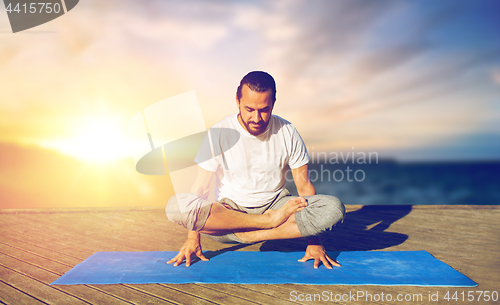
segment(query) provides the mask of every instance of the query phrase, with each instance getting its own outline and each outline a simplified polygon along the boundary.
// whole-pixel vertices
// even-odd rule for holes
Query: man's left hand
[[[307,246],[305,256],[301,259],[297,261],[301,262],[305,262],[311,259],[315,259],[314,265],[315,270],[319,267],[320,261],[329,269],[332,269],[332,265],[339,267],[341,266],[337,261],[329,257],[326,251],[318,238],[314,238],[309,241],[309,245]]]

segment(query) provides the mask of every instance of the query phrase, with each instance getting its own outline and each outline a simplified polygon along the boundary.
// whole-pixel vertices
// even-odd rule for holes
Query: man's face
[[[240,100],[237,99],[237,105],[239,109],[239,115],[238,119],[241,125],[252,135],[257,136],[265,131],[271,117],[273,107],[272,94],[272,88],[265,92],[257,92],[253,91],[245,84],[242,89],[242,96]]]

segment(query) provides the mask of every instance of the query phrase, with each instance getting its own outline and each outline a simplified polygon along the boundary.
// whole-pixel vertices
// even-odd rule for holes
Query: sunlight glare
[[[118,119],[107,117],[99,117],[95,116],[87,119],[80,124],[75,136],[68,139],[62,139],[50,141],[46,141],[41,145],[56,149],[63,153],[87,162],[98,163],[106,163],[129,156],[128,145],[126,137],[123,131],[118,128]]]

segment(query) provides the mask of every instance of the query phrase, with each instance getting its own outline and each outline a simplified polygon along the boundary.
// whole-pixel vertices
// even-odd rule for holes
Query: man
[[[328,256],[318,236],[344,220],[345,206],[334,196],[316,195],[316,191],[309,178],[308,169],[309,158],[304,142],[293,125],[287,121],[272,114],[276,96],[275,82],[271,75],[260,71],[254,71],[246,75],[241,81],[237,90],[236,103],[240,113],[228,116],[212,127],[206,138],[205,146],[200,149],[195,160],[198,164],[198,174],[190,194],[178,194],[169,199],[166,210],[169,219],[189,229],[187,240],[175,257],[168,262],[177,266],[186,260],[186,266],[190,266],[192,254],[205,261],[209,260],[203,255],[200,243],[200,233],[222,243],[250,243],[276,239],[309,238],[305,255],[299,262],[315,259],[314,268],[318,268],[321,261],[329,269],[340,264]],[[300,198],[291,195],[285,188],[286,180],[286,171],[289,165]],[[206,199],[209,192],[210,183],[215,175],[219,184],[216,194],[217,202],[211,202]],[[219,177],[216,173],[223,172],[223,178]]]

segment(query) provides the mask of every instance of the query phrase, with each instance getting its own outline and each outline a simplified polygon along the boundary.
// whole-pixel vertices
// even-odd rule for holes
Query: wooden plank
[[[301,291],[305,295],[309,294],[319,296],[318,299],[324,295],[322,294],[326,291],[329,296],[329,304],[331,299],[339,304],[345,304],[347,299],[347,303],[352,303],[353,297],[351,296],[356,295],[358,291],[362,291],[366,295],[371,294],[369,295],[381,294],[382,291],[385,294],[390,293],[395,295],[401,291],[401,287],[396,288],[398,292],[393,291],[390,286],[341,286],[340,290],[338,285],[309,285],[287,284],[286,287],[292,291]],[[373,304],[385,304],[387,303],[381,300],[373,299],[368,303]],[[361,302],[355,301],[355,303],[363,303],[361,300]]]
[[[126,286],[133,289],[146,293],[167,299],[171,302],[178,304],[216,304],[208,299],[197,296],[194,296],[185,292],[170,288],[168,285],[150,284],[137,284],[131,285],[127,284]]]
[[[498,219],[500,215],[490,214],[492,215],[483,215],[483,213],[478,213],[477,211],[473,211],[467,215],[459,216],[451,210],[448,210],[446,214],[439,215],[433,214],[412,213],[409,217],[404,220],[404,222],[414,224],[412,225],[417,225],[421,222],[423,222],[445,229],[449,230],[457,228],[461,231],[474,230],[490,230],[490,232],[495,232],[494,228],[498,226],[495,222],[491,222],[492,217]],[[446,223],[446,227],[442,226]],[[470,225],[474,224],[474,226]]]
[[[263,293],[258,291],[251,290],[244,287],[232,284],[198,284],[201,286],[214,290],[222,292],[230,295],[237,296],[246,300],[256,302],[262,304],[271,304],[275,303],[284,304],[293,304],[295,303],[282,298]]]
[[[498,243],[499,239],[487,234],[472,234],[468,232],[457,232],[459,231],[452,232],[434,229],[430,229],[423,226],[418,227],[412,227],[411,232],[407,232],[412,235],[411,239],[421,239],[420,236],[426,236],[426,241],[430,242],[441,243],[439,244],[447,243],[450,247],[456,245],[462,247],[470,248],[475,251],[481,249],[478,248],[487,244],[495,250],[500,250],[500,244]],[[408,226],[406,226],[407,230]]]
[[[67,220],[56,225],[53,219],[46,219],[38,221],[31,222],[30,228],[23,227],[24,234],[40,234],[44,236],[48,239],[54,240],[54,235],[58,235],[64,233],[64,237],[58,239],[68,245],[74,245],[78,244],[78,247],[88,252],[87,256],[92,253],[99,251],[144,251],[163,250],[158,248],[160,237],[155,240],[151,240],[143,231],[141,235],[133,236],[133,232],[125,229],[120,236],[116,236],[112,239],[106,238],[114,233],[107,231],[110,229],[102,228],[98,223],[86,222],[85,226],[92,226],[97,231],[90,234],[93,238],[98,236],[97,240],[93,241],[91,246],[89,246],[89,237],[80,234],[83,225],[75,221]],[[45,227],[46,223],[51,223],[58,228],[51,230],[45,230],[41,233],[34,233]],[[177,238],[183,243],[185,239],[180,237],[176,234]],[[28,222],[32,219],[22,219]],[[71,227],[68,229],[69,223],[71,223]]]
[[[19,231],[34,234],[38,234],[32,232],[38,232],[43,236],[50,236],[53,240],[57,239],[64,242],[69,245],[77,245],[92,252],[103,251],[138,251],[139,249],[130,247],[119,243],[116,238],[111,238],[107,235],[103,234],[98,234],[94,232],[85,231],[85,228],[76,228],[72,222],[60,223],[60,219],[56,219],[40,217],[36,217],[36,215],[27,214],[20,215],[20,224],[11,227]],[[93,240],[93,248],[85,247],[89,240]],[[46,216],[53,216],[48,214]]]
[[[135,289],[132,289],[126,285],[116,284],[111,285],[84,285],[90,287],[98,291],[114,296],[115,298],[119,298],[128,302],[131,304],[175,304],[175,302],[171,302],[168,298],[166,298],[156,295],[142,292]],[[72,288],[81,286],[83,285],[75,285],[71,286],[68,286],[68,288]],[[102,304],[101,302],[97,302],[94,304]]]
[[[236,284],[235,287],[243,288],[255,293],[259,293],[269,297],[269,299],[274,300],[276,299],[281,300],[286,300],[292,303],[300,303],[296,301],[290,301],[290,294],[293,290],[289,289],[288,285],[279,285],[257,284]],[[305,285],[299,289],[296,293],[303,293],[307,290],[307,286]],[[339,304],[337,303],[331,303],[334,304]]]
[[[82,220],[60,219],[56,221],[42,217],[36,218],[35,215],[23,215],[26,221],[36,222],[41,226],[50,225],[52,234],[63,234],[68,237],[75,238],[88,241],[91,237],[99,236],[95,244],[99,243],[101,247],[94,250],[97,251],[149,251],[158,250],[159,241],[150,240],[150,238],[145,231],[140,237],[135,234],[128,228],[121,230],[118,232],[111,230],[103,224],[98,221],[95,217],[90,217]],[[178,238],[176,234],[175,238]]]
[[[98,285],[99,287],[95,285],[87,285],[88,287],[80,285],[74,286],[57,286],[62,290],[81,296],[84,298],[88,297],[89,292],[98,296],[104,294],[112,296],[117,300],[113,300],[113,303],[118,303],[118,300],[129,300],[135,303],[150,303],[154,301],[155,304],[171,304],[168,300],[148,293],[142,293],[136,289],[132,289],[121,285]],[[7,248],[2,249],[1,251],[6,252],[41,268],[47,267],[59,275],[61,275],[68,271],[73,266],[75,261],[72,257],[59,257],[59,253],[39,247],[37,255],[22,251],[22,247],[27,247],[24,245],[16,244],[16,248],[11,249]],[[57,263],[49,257],[55,257],[62,258],[67,262],[59,262]],[[95,303],[110,303],[110,300],[104,300],[96,299],[93,295]],[[52,245],[54,248],[54,243]]]
[[[239,297],[224,293],[225,292],[216,291],[197,284],[180,284],[170,285],[160,284],[161,286],[165,286],[169,288],[177,290],[180,292],[216,303],[221,304],[258,304],[257,302],[249,301]]]
[[[0,254],[1,265],[28,277],[56,290],[60,291],[79,299],[91,303],[122,304],[128,303],[106,293],[99,293],[99,291],[90,287],[84,285],[68,286],[48,286],[53,281],[70,268],[62,265],[58,269],[62,268],[64,272],[51,271],[36,264],[40,262],[40,258],[32,259],[36,263]],[[16,283],[7,282],[12,285],[15,285]]]
[[[38,255],[27,252],[16,247],[9,246],[4,244],[0,250],[0,257],[8,257],[16,259],[20,261],[25,262],[32,265],[36,267],[56,274],[60,276],[69,270],[73,265],[66,264],[47,258],[42,255]]]
[[[19,290],[27,293],[37,299],[47,303],[55,303],[59,304],[63,303],[70,304],[88,304],[81,299],[57,289],[37,280],[30,276],[5,267],[3,260],[0,264],[0,274],[3,281]]]
[[[446,212],[444,213],[435,213],[436,211],[432,210],[433,214],[415,213],[415,217],[421,219],[425,217],[432,218],[438,220],[443,220],[439,222],[443,225],[448,223],[446,222],[449,221],[453,224],[474,224],[479,226],[479,228],[491,228],[493,226],[498,225],[494,222],[490,222],[490,220],[500,217],[500,214],[496,213],[493,213],[489,210],[483,210],[485,211],[478,210],[462,211],[467,212],[462,215],[458,214],[459,211],[449,210],[443,210],[438,212]]]
[[[93,303],[111,303],[115,304],[124,303],[125,300],[131,300],[135,303],[142,303],[151,301],[151,299],[155,299],[155,297],[149,294],[144,294],[134,290],[118,285],[112,285],[102,288],[98,288],[90,286],[77,285],[75,286],[57,286],[60,290],[77,295],[84,299]],[[43,249],[43,255],[39,254],[37,255],[23,251],[18,248],[4,247],[1,252],[5,253],[37,268],[43,269],[49,272],[57,274],[58,277],[71,269],[72,265],[52,260],[48,257],[52,256],[49,250]],[[167,304],[166,300],[159,299],[154,303],[163,304]],[[112,295],[113,299],[108,298]],[[111,286],[119,286],[117,287],[109,287]]]
[[[329,290],[333,292],[342,294],[349,293],[349,290],[354,286],[332,286],[334,289],[327,289],[331,286],[319,285],[320,286],[312,285],[306,285],[284,284],[275,285],[259,284],[254,284],[250,285],[247,284],[243,285],[236,285],[242,287],[251,291],[258,292],[274,298],[278,298],[292,303],[305,304],[317,304],[318,302],[314,302],[305,301],[308,295],[314,298],[313,294],[317,293],[321,294],[325,291]],[[328,304],[347,304],[341,301],[337,302],[335,299],[332,301],[328,300]],[[305,300],[298,300],[301,296]],[[319,290],[313,288],[317,286]],[[372,304],[380,304],[375,302]],[[278,301],[276,304],[280,304]]]
[[[26,293],[11,286],[0,280],[0,301],[4,304],[24,304],[29,305],[34,304],[38,305],[43,304],[47,304],[42,301],[35,298]]]
[[[442,228],[436,225],[431,223],[433,221],[425,222],[422,221],[417,224],[401,223],[392,224],[391,231],[396,231],[402,233],[410,234],[414,234],[414,237],[420,236],[417,234],[424,234],[430,236],[435,234],[439,235],[456,236],[461,236],[467,238],[471,240],[477,240],[490,241],[494,242],[498,240],[500,234],[495,232],[490,232],[489,230],[477,228],[478,229],[461,230],[457,229],[453,230],[448,228]],[[497,230],[500,229],[498,226]]]
[[[48,247],[52,249],[51,245],[55,243],[59,244],[59,253],[63,256],[78,258],[72,255],[74,248],[66,245],[67,241],[59,236],[54,236],[45,230],[41,230],[35,227],[21,226],[23,230],[16,229],[19,225],[12,224],[8,227],[2,227],[2,236],[1,240],[6,240],[6,238],[15,239],[23,243],[31,245],[37,247],[46,248]],[[92,250],[87,251],[87,256],[93,254]],[[69,242],[73,243],[71,240]]]
[[[0,245],[4,245],[14,247],[18,247],[23,250],[30,253],[41,255],[46,251],[52,251],[50,252],[52,255],[54,260],[67,263],[73,266],[81,262],[81,257],[65,254],[67,253],[76,250],[62,246],[58,246],[56,251],[53,247],[54,243],[43,246],[40,244],[41,239],[38,239],[38,244],[35,244],[29,241],[30,236],[16,236],[20,238],[18,238],[11,236],[3,236],[1,242],[0,240]]]
[[[58,285],[56,289],[78,297],[90,303],[100,304],[104,303],[109,304],[123,304],[146,303],[154,300],[156,304],[172,304],[161,298],[158,298],[150,294],[145,294],[121,285],[106,285],[103,287],[95,287],[92,285]],[[31,272],[34,279],[38,280],[44,284],[48,284],[70,269],[72,267],[62,265],[58,267],[52,262],[51,267],[54,271],[48,270],[36,264],[45,263],[50,260],[38,257],[32,257],[28,262],[23,259],[29,259],[29,255],[21,251],[16,256],[21,257],[16,262],[12,256],[10,261],[0,254],[0,258],[3,262],[7,261],[10,266],[17,265],[11,268],[19,270],[19,265],[30,265],[32,270],[25,270],[28,268],[23,268],[25,272]],[[51,273],[57,276],[47,279],[47,275],[40,271],[36,272],[33,268],[41,268],[48,273]]]

